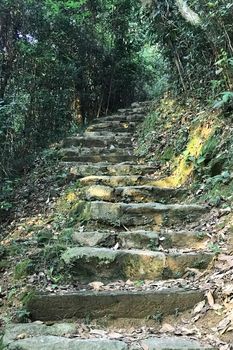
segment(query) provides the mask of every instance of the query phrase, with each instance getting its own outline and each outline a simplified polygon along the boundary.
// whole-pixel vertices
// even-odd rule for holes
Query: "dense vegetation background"
[[[134,100],[155,99],[167,92],[185,100],[189,97],[197,99],[203,104],[210,104],[229,113],[233,97],[232,89],[233,77],[233,27],[232,23],[233,7],[232,2],[227,0],[206,1],[192,0],[186,2],[182,0],[137,1],[133,0],[40,0],[2,0],[0,5],[0,178],[25,172],[30,165],[38,149],[44,148],[50,143],[77,129],[97,115],[112,112],[121,106],[125,106]]]

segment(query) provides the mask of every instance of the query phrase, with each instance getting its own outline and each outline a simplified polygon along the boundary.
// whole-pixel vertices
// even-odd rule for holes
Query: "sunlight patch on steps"
[[[154,182],[154,186],[162,187],[167,188],[178,187],[184,185],[192,173],[194,169],[194,163],[188,159],[192,158],[197,159],[200,154],[205,143],[213,133],[215,128],[212,122],[205,121],[205,123],[196,127],[190,134],[190,138],[185,151],[179,156],[172,160],[172,162],[174,165],[174,169],[171,175],[160,180]]]

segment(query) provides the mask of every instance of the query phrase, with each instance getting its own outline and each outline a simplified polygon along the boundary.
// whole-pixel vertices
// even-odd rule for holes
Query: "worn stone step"
[[[158,180],[158,177],[145,176],[137,175],[127,175],[111,176],[101,175],[99,176],[87,176],[83,178],[82,178],[81,182],[83,186],[98,185],[102,185],[114,187],[131,186],[141,186],[139,185],[153,186],[155,182],[159,181]]]
[[[124,114],[120,114],[103,117],[101,117],[95,120],[95,122],[110,122],[114,121],[129,122],[135,122],[140,123],[144,121],[145,119],[145,113],[143,112],[138,113],[134,114],[128,114],[127,112]]]
[[[175,253],[165,253],[157,251],[145,250],[115,250],[107,248],[79,247],[73,247],[67,249],[63,254],[61,258],[65,265],[65,269],[75,278],[86,280],[111,280],[115,279],[134,280],[155,280],[167,278],[180,278],[186,272],[187,268],[198,268],[201,270],[206,269],[213,258],[213,254],[202,251],[194,252],[189,252],[179,251]]]
[[[118,109],[118,113],[121,114],[126,115],[139,114],[146,115],[147,113],[147,109],[142,106],[133,106],[135,107],[128,108],[124,108]]]
[[[181,337],[167,337],[165,338],[164,336],[160,338],[151,338],[144,340],[142,340],[140,344],[142,347],[142,349],[153,350],[203,350],[205,349],[214,350],[214,348],[209,346],[202,346],[198,341]],[[216,347],[215,350],[217,350]]]
[[[116,201],[125,202],[135,202],[139,203],[146,202],[157,202],[164,203],[171,202],[175,200],[177,201],[186,193],[185,189],[181,188],[176,189],[170,188],[161,188],[153,186],[134,186],[114,187],[102,185],[93,185],[85,189],[85,193],[86,199],[91,200],[101,200],[113,202],[118,202]]]
[[[106,231],[98,232],[100,231],[88,232],[74,232],[72,240],[80,246],[100,247],[110,248],[118,245],[120,249],[149,249],[157,252],[161,246],[165,249],[177,248],[190,249],[205,249],[207,236],[204,232],[187,231],[178,231],[160,232],[141,230],[132,230],[123,232],[111,231]]]
[[[145,101],[133,102],[131,105],[132,108],[143,107],[144,107],[145,110],[147,110],[147,108],[152,106],[153,105],[153,101],[149,100],[147,101]]]
[[[76,162],[70,163],[72,164],[63,162],[64,166],[70,167],[70,172],[75,176],[79,177],[95,175],[115,175],[113,176],[120,175],[134,174],[138,175],[153,174],[156,170],[154,166],[147,165],[127,162],[115,164],[109,164],[101,162],[96,164],[91,163],[85,164]]]
[[[104,154],[113,153],[119,155],[133,155],[134,150],[133,150],[132,146],[129,148],[119,148],[112,145],[109,146],[99,147],[77,147],[65,148],[62,150],[64,153],[69,152],[75,152],[81,155],[90,155],[88,154],[97,155],[101,155],[103,152]]]
[[[80,350],[128,350],[127,344],[122,341],[104,339],[104,337],[100,338],[84,339],[77,338],[78,332],[78,326],[74,323],[56,323],[50,326],[43,324],[35,323],[28,324],[13,324],[7,325],[2,341],[2,346],[7,350]]]
[[[99,137],[103,136],[110,137],[124,137],[133,138],[133,136],[134,136],[132,132],[121,132],[103,131],[90,131],[86,130],[83,134],[84,137]]]
[[[137,123],[133,122],[127,122],[113,121],[109,121],[111,122],[106,122],[93,124],[89,126],[86,130],[87,132],[106,131],[119,132],[124,133],[133,132],[135,129],[137,125]]]
[[[199,218],[203,214],[207,212],[207,207],[199,205],[179,204],[142,203],[140,204],[129,203],[131,204],[121,203],[114,203],[101,201],[92,202],[86,203],[80,211],[80,215],[83,217],[116,226],[144,226],[146,225],[154,229],[162,226],[170,226],[178,223],[183,224],[192,222]]]
[[[204,299],[204,293],[199,290],[176,288],[172,287],[158,290],[148,291],[139,291],[135,292],[129,291],[106,291],[102,292],[92,291],[86,291],[73,293],[49,294],[40,294],[33,296],[28,303],[26,308],[30,313],[32,320],[53,321],[64,319],[84,319],[88,316],[94,319],[107,318],[112,319],[122,318],[129,319],[144,319],[157,314],[170,315],[174,315],[177,311],[181,312],[190,309]]]
[[[119,333],[121,340],[116,340],[111,335],[111,329],[100,329],[100,326],[96,331],[97,337],[95,337],[95,331],[86,329],[85,334],[86,339],[79,339],[80,335],[78,325],[74,323],[54,323],[53,325],[39,324],[37,321],[32,323],[18,324],[10,324],[6,326],[5,333],[2,342],[3,349],[20,350],[93,350],[138,350],[140,344],[140,349],[155,350],[201,350],[208,349],[203,347],[196,341],[183,337],[151,337],[153,335],[136,338],[129,343],[123,332]],[[82,333],[82,338],[85,337]]]
[[[128,148],[129,147],[133,147],[131,146],[132,144],[131,137],[119,136],[109,136],[105,135],[107,136],[93,136],[95,137],[87,136],[75,136],[66,138],[63,143],[63,147],[67,148],[74,147],[82,146],[83,147],[104,147],[113,145],[120,148],[124,147]]]
[[[99,151],[99,153],[92,153],[90,148],[89,150],[88,148],[88,153],[84,154],[85,150],[80,151],[75,148],[71,148],[67,149],[62,149],[61,152],[61,156],[63,161],[68,162],[72,162],[76,161],[79,162],[88,163],[93,162],[91,163],[107,162],[112,164],[115,163],[120,163],[130,161],[134,161],[138,158],[135,155],[131,154],[127,154],[118,150],[114,152],[114,150],[112,151],[104,150],[106,151]]]

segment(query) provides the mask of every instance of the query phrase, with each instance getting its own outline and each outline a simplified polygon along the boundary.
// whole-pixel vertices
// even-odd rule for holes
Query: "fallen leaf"
[[[94,290],[99,291],[101,288],[102,287],[105,285],[101,282],[96,281],[96,282],[89,283],[89,286],[93,288]]]
[[[209,292],[207,292],[206,296],[209,304],[212,308],[213,307],[215,303],[213,296],[210,290]]]
[[[204,299],[203,301],[198,303],[195,307],[193,311],[193,314],[196,314],[202,311],[205,306],[206,303]]]
[[[161,333],[173,333],[175,331],[175,327],[174,327],[171,325],[167,323],[163,324],[163,325],[160,330]]]

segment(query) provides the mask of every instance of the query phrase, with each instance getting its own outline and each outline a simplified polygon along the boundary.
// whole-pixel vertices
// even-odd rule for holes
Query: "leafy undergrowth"
[[[156,164],[157,169],[164,175],[156,184],[162,187],[177,187],[184,186],[190,188],[190,194],[188,200],[207,204],[212,208],[211,213],[204,220],[200,220],[199,230],[206,231],[209,238],[208,246],[216,255],[216,259],[211,269],[203,274],[193,271],[195,281],[206,290],[207,300],[198,305],[189,321],[195,327],[190,331],[210,339],[215,339],[219,349],[229,349],[232,344],[233,332],[233,216],[232,212],[233,206],[232,200],[233,182],[233,129],[231,112],[224,115],[224,111],[215,111],[210,108],[205,109],[194,100],[189,100],[184,104],[167,96],[154,105],[139,132],[138,143],[136,153],[140,156]],[[221,339],[225,341],[229,344],[221,344]],[[168,325],[168,331],[173,328]]]

